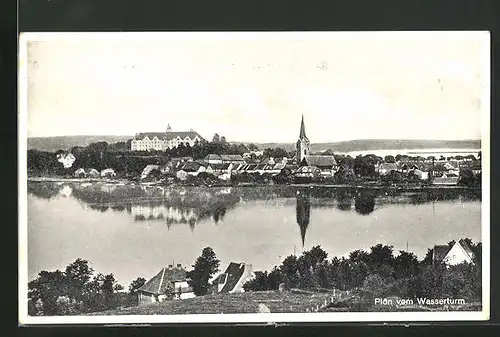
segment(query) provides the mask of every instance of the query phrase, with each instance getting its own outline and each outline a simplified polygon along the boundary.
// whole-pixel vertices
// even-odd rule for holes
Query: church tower
[[[296,144],[296,156],[297,164],[300,165],[300,164],[305,157],[310,154],[310,144],[309,140],[306,135],[303,114],[301,124],[299,138]]]
[[[171,124],[168,124],[166,129],[166,133],[170,133],[172,130],[171,126],[169,125]]]

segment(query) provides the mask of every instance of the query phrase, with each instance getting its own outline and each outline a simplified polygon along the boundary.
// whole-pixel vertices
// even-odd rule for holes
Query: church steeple
[[[310,154],[310,143],[306,135],[305,131],[304,116],[302,115],[299,138],[296,145],[296,161],[299,166],[302,163],[303,159]]]
[[[300,130],[299,139],[305,139],[303,138],[307,139],[307,137],[305,131],[304,117],[302,113],[302,117]]]

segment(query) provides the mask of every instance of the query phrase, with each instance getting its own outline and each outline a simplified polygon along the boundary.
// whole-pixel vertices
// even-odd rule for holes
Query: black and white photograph
[[[411,321],[488,321],[490,313],[489,235],[490,33],[479,31],[357,32],[275,32],[23,33],[19,42],[19,320],[21,324],[88,323],[233,323]]]

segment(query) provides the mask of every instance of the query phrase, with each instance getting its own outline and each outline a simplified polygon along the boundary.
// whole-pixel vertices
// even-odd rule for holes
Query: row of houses
[[[91,168],[86,169],[82,168],[78,168],[74,173],[75,178],[97,178],[101,177],[112,178],[116,176],[116,174],[114,170],[110,168],[105,169],[100,172],[95,169]]]
[[[376,165],[376,171],[382,176],[390,174],[392,171],[404,173],[412,173],[422,180],[426,180],[432,177],[433,179],[433,184],[440,185],[452,185],[457,184],[460,175],[460,171],[467,169],[472,171],[473,175],[477,175],[481,173],[481,165],[480,161],[441,161],[439,162],[412,162],[382,163]]]
[[[138,295],[139,305],[152,304],[150,303],[161,302],[167,299],[186,299],[195,297],[193,290],[188,283],[186,275],[186,271],[180,263],[176,267],[170,265],[162,269],[142,286],[138,291]],[[244,284],[259,275],[260,271],[254,271],[251,264],[246,263],[230,262],[225,271],[217,276],[212,283],[211,294],[226,293],[240,293],[244,292]],[[474,264],[475,256],[471,248],[465,240],[461,239],[452,245],[435,245],[432,250],[432,263],[443,263],[448,266],[458,265],[463,263]]]

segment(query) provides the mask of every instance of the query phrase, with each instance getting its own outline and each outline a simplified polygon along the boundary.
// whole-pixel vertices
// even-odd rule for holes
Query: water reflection
[[[362,191],[358,192],[358,193],[354,199],[355,199],[355,211],[359,214],[363,215],[367,215],[373,212],[375,207],[375,196],[370,192],[365,192],[367,191],[361,192]]]
[[[314,208],[334,208],[346,212],[354,211],[361,215],[367,215],[389,204],[411,204],[415,205],[445,200],[467,201],[481,199],[481,190],[447,189],[431,189],[406,192],[392,189],[382,190],[371,189],[311,187],[267,186],[248,188],[239,188],[235,187],[222,189],[197,187],[185,188],[176,188],[134,185],[114,185],[106,183],[69,183],[29,182],[28,193],[44,199],[62,198],[74,198],[79,202],[93,210],[103,213],[108,211],[129,213],[135,222],[147,222],[156,221],[170,227],[175,224],[185,224],[193,231],[200,220],[209,219],[216,225],[224,221],[225,215],[243,201],[286,199],[296,197],[296,219],[299,226],[303,245],[310,220],[311,205]]]
[[[346,211],[350,211],[352,206],[352,195],[346,190],[341,190],[335,195],[336,205],[339,210]]]
[[[298,225],[299,225],[302,243],[304,247],[306,232],[309,225],[310,217],[310,210],[311,206],[310,197],[310,193],[304,189],[303,191],[297,191],[296,200],[296,217]]]

